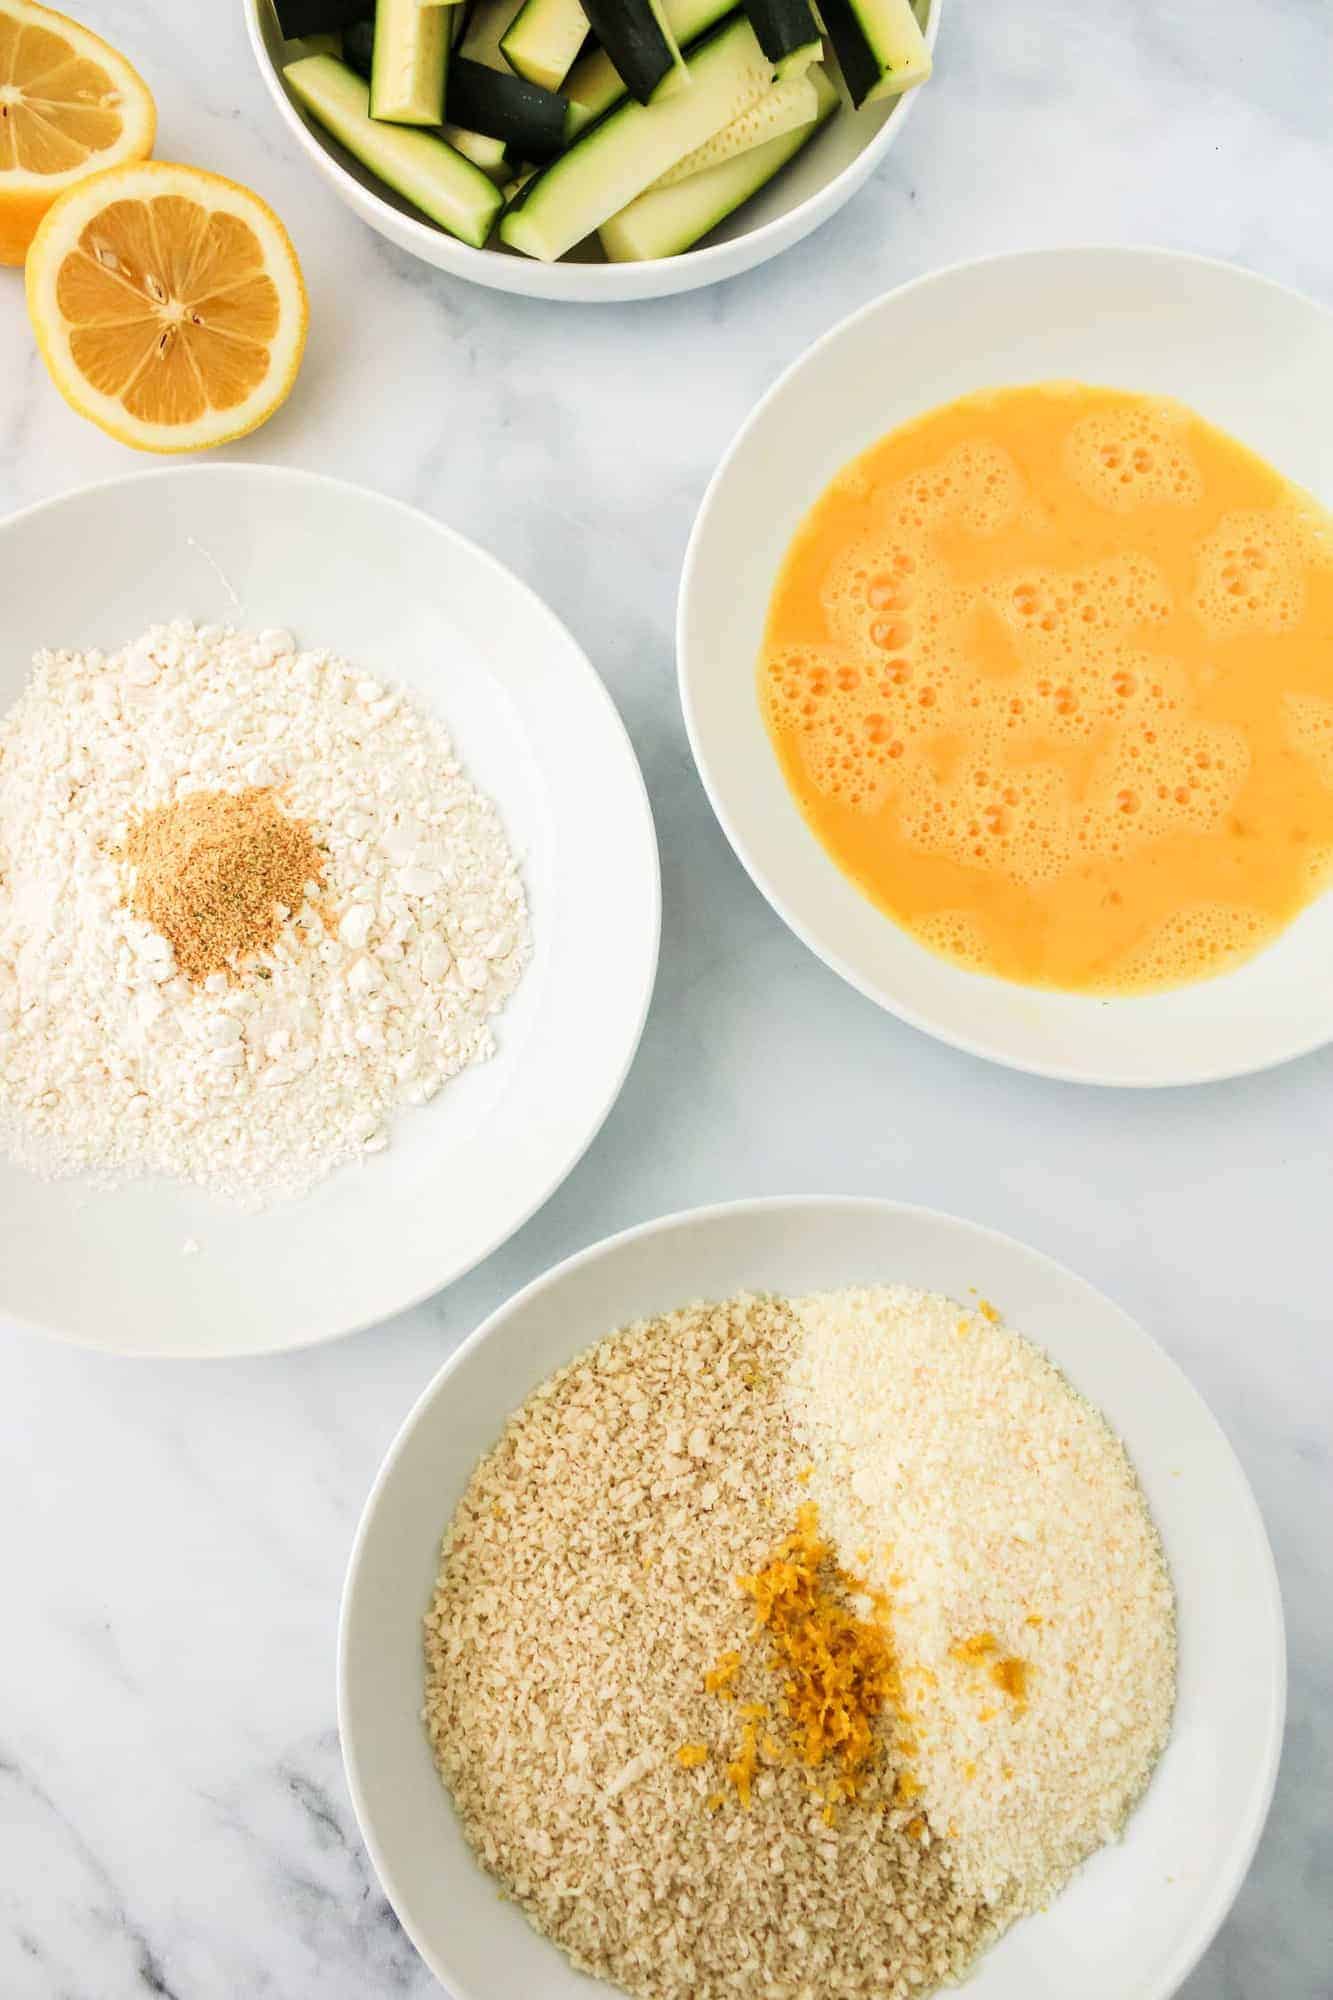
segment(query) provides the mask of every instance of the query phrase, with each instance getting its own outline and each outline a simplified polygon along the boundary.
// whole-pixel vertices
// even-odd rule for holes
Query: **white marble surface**
[[[603,1134],[566,1186],[502,1253],[429,1306],[330,1350],[239,1366],[115,1365],[6,1331],[0,1339],[0,1994],[7,2000],[354,2000],[437,1991],[389,1916],[357,1837],[342,1782],[334,1724],[333,1647],[340,1572],[368,1481],[402,1413],[463,1332],[512,1289],[575,1247],[654,1212],[764,1190],[876,1191],[950,1208],[1025,1237],[1106,1288],[1163,1339],[1211,1401],[1255,1482],[1282,1572],[1291,1647],[1290,1733],[1269,1832],[1232,1916],[1184,1990],[1189,2000],[1314,2000],[1333,1991],[1330,1644],[1333,1633],[1330,1175],[1333,1051],[1264,1077],[1186,1093],[1123,1097],[1021,1079],[934,1046],[845,989],[786,934],[734,863],[695,782],[675,700],[671,638],[675,576],[694,507],[717,456],[762,387],[820,331],[885,288],[946,261],[1012,247],[1078,240],[1158,241],[1236,259],[1333,301],[1330,17],[1326,0],[1171,0],[1095,8],[1079,0],[951,0],[933,86],[882,174],[832,225],[777,263],[717,290],[651,306],[561,310],[454,284],[391,251],[339,206],[293,152],[252,70],[237,4],[83,0],[82,11],[138,61],[159,98],[162,156],[192,159],[253,182],[288,219],[310,277],[314,332],[291,404],[243,453],[343,474],[424,505],[499,553],[565,616],[609,681],[635,738],[657,810],[666,876],[661,982],[638,1064]],[[68,413],[47,385],[27,335],[18,274],[0,272],[0,507],[131,469],[131,456]]]

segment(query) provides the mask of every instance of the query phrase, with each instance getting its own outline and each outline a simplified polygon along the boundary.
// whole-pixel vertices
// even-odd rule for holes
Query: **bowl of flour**
[[[655,971],[659,904],[656,848],[643,783],[617,715],[593,670],[552,615],[497,563],[425,517],[357,489],[299,474],[230,465],[154,474],[73,494],[0,524],[0,585],[8,610],[0,705],[0,1314],[112,1351],[189,1355],[271,1351],[349,1332],[418,1300],[470,1267],[516,1228],[574,1165],[614,1100],[637,1043]]]

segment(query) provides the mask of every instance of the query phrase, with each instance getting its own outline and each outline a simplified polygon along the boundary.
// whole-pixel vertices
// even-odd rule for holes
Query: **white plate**
[[[720,822],[749,873],[783,919],[835,971],[892,1013],[958,1047],[1033,1073],[1091,1083],[1146,1086],[1204,1081],[1249,1072],[1310,1051],[1333,1037],[1333,897],[1325,897],[1259,957],[1227,976],[1176,991],[1109,1002],[1028,989],[957,969],[919,945],[852,887],[807,828],[781,775],[757,705],[756,666],[771,587],[795,528],[836,470],[887,431],[932,406],[981,387],[1064,377],[1177,396],[1261,453],[1292,479],[1333,505],[1333,317],[1311,301],[1233,267],[1154,250],[1074,249],[1009,256],[953,268],[889,294],[831,331],[776,383],[744,426],[707,491],[689,543],[679,601],[678,646],[682,702],[696,761]]]
[[[973,1285],[1051,1355],[1126,1441],[1163,1538],[1178,1595],[1180,1670],[1174,1731],[1149,1792],[1121,1843],[1098,1854],[1049,1912],[1014,1929],[965,1989],[974,2000],[1167,2000],[1220,1926],[1246,1872],[1268,1810],[1282,1737],[1286,1653],[1276,1574],[1258,1510],[1235,1456],[1203,1402],[1168,1356],[1115,1306],[1068,1272],[1012,1240],[948,1216],[874,1200],[816,1198],[745,1203],[674,1216],[611,1239],[563,1263],[496,1312],[441,1370],[406,1420],[371,1491],[352,1552],[340,1619],[339,1718],[349,1784],[362,1831],[389,1900],[426,1963],[459,2000],[586,2000],[612,1990],[575,1974],[478,1870],[435,1771],[420,1717],[423,1683],[421,1620],[430,1598],[442,1533],[479,1455],[495,1441],[507,1416],[547,1375],[615,1326],[702,1297],[725,1297],[745,1288],[788,1292],[889,1279],[964,1296]]]
[[[419,512],[337,481],[259,466],[218,465],[148,474],[82,490],[0,522],[0,711],[15,700],[41,645],[113,648],[170,616],[291,630],[427,697],[449,728],[471,776],[495,799],[523,861],[532,910],[535,958],[496,1026],[498,1056],[454,1080],[429,1107],[402,1112],[388,1151],[331,1177],[304,1200],[247,1216],[182,1186],[147,1181],[104,1195],[71,1181],[43,1182],[0,1160],[0,1320],[7,1316],[108,1351],[185,1356],[271,1352],[336,1336],[408,1306],[461,1274],[511,1234],[573,1168],[614,1102],[638,1043],[655,975],[660,915],[658,859],[649,805],[633,752],[609,695],[577,645],[548,609],[493,558]],[[180,1254],[192,1236],[201,1254]]]
[[[494,247],[478,251],[430,223],[354,159],[298,107],[282,82],[283,46],[271,0],[246,0],[246,14],[252,48],[262,77],[289,131],[342,200],[373,228],[401,248],[444,271],[502,291],[580,303],[602,303],[658,297],[691,290],[746,271],[795,244],[844,205],[879,166],[904,127],[919,90],[853,112],[848,103],[775,181],[714,232],[704,247],[673,258],[626,264],[574,260],[548,264]],[[925,39],[933,50],[944,0],[929,0]]]

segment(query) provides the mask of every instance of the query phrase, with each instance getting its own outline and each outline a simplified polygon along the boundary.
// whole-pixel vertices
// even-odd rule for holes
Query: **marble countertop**
[[[354,2000],[438,1992],[384,1905],[344,1793],[334,1721],[334,1634],[343,1562],[372,1473],[410,1401],[477,1318],[555,1259],[619,1227],[680,1206],[767,1191],[877,1192],[950,1209],[1030,1240],[1110,1292],[1168,1346],[1213,1405],[1254,1482],[1281,1568],[1291,1651],[1290,1730],[1270,1826],[1233,1914],[1184,1990],[1187,2000],[1314,2000],[1333,1984],[1333,1736],[1327,1664],[1333,1629],[1333,1368],[1329,1240],[1333,1050],[1265,1076],[1184,1093],[1110,1094],[1022,1078],[951,1052],[886,1017],[830,975],[782,928],[734,861],[694,777],[675,696],[671,633],[676,573],[695,506],[721,451],[759,393],[816,335],[882,290],[956,258],[1067,241],[1160,242],[1239,261],[1333,302],[1333,45],[1325,0],[1159,0],[1156,6],[951,0],[934,82],[880,176],[826,228],[778,261],[724,287],[650,305],[565,309],[470,288],[409,261],[358,224],[296,155],[253,69],[238,4],[188,8],[165,0],[81,0],[80,12],[134,57],[159,99],[161,157],[196,160],[254,184],[290,223],[310,279],[313,337],[288,408],[236,454],[334,472],[422,505],[496,552],[553,603],[605,675],[628,723],[654,799],[665,867],[661,978],[638,1064],[599,1140],[553,1201],[481,1269],[419,1310],[322,1352],[196,1369],[107,1361],[1,1328],[0,1993],[7,2000]],[[133,469],[132,456],[71,415],[48,386],[28,336],[18,273],[0,272],[0,509]]]

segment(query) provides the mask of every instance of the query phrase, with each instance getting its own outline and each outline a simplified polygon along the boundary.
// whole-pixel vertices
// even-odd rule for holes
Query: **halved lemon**
[[[145,161],[95,175],[60,198],[42,222],[28,254],[26,278],[29,312],[42,356],[56,385],[72,406],[118,439],[139,449],[162,452],[197,450],[242,436],[262,423],[286,400],[299,366],[306,334],[307,300],[299,264],[284,226],[260,197],[233,182],[192,167]]]
[[[100,37],[61,14],[27,0],[0,0],[0,264],[20,265],[42,217],[60,194],[91,172],[126,161],[145,159],[152,151],[157,116],[149,90],[132,66]]]

